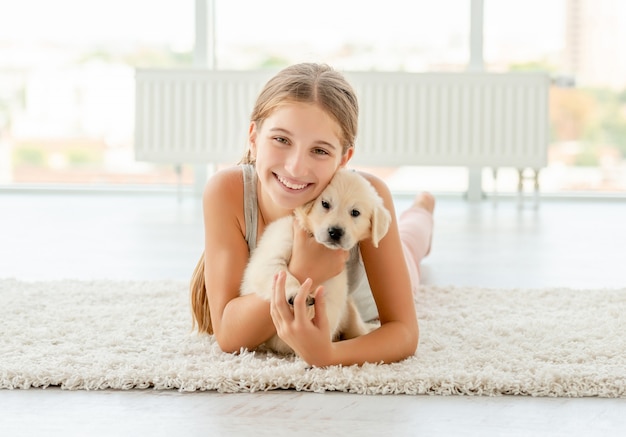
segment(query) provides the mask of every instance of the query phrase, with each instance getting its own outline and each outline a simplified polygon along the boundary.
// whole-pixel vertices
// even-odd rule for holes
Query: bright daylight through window
[[[125,186],[160,187],[193,184],[193,165],[157,164],[136,161],[133,149],[135,68],[185,68],[194,66],[194,0],[132,1],[0,0],[0,187],[51,186]],[[484,70],[492,72],[547,71],[552,79],[550,92],[548,166],[541,173],[542,191],[553,193],[626,193],[626,50],[617,49],[626,38],[626,2],[613,0],[484,0],[483,40]],[[215,0],[216,69],[278,68],[300,61],[324,61],[341,70],[432,72],[465,71],[470,57],[470,0],[360,2],[321,0],[303,16],[296,2],[285,0]],[[466,168],[401,167],[377,169],[395,191],[425,190],[460,192],[466,190]],[[516,191],[515,169],[502,169],[499,191]],[[359,20],[347,19],[358,2]],[[483,187],[490,189],[490,178],[483,178]],[[325,14],[330,7],[335,13]]]

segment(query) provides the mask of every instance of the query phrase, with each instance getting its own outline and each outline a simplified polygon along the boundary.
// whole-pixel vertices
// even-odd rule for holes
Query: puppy
[[[317,242],[333,249],[349,250],[362,240],[370,238],[375,248],[388,230],[391,219],[390,213],[384,206],[383,201],[371,184],[356,172],[344,169],[340,169],[318,198],[295,210],[293,215],[278,220],[267,226],[256,249],[252,254],[245,270],[241,288],[241,295],[256,293],[267,301],[271,299],[274,274],[282,271],[286,271],[286,299],[292,304],[301,284],[288,270],[293,244],[293,224],[294,220],[315,238]],[[370,330],[361,318],[348,293],[347,272],[345,268],[341,273],[324,283],[327,314],[332,340],[353,338],[365,334]],[[275,335],[264,344],[267,348],[280,353],[294,353],[290,347]],[[309,295],[307,302],[310,318],[314,317],[314,299]]]

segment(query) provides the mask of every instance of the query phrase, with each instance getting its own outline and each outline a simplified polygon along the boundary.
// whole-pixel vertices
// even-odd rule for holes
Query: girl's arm
[[[384,182],[370,175],[364,175],[374,186],[381,196],[392,217],[392,222],[388,232],[376,248],[368,241],[361,242],[360,247],[372,292],[379,312],[381,327],[366,335],[353,339],[331,343],[329,336],[329,329],[325,320],[325,304],[322,293],[318,292],[316,300],[316,317],[311,321],[306,319],[305,297],[311,290],[311,283],[304,283],[294,303],[294,312],[284,303],[284,284],[281,277],[277,279],[271,311],[279,335],[309,364],[319,366],[339,364],[346,365],[381,362],[396,362],[415,354],[418,342],[418,327],[408,270],[405,261],[399,235],[392,197]]]
[[[245,238],[245,227],[243,213],[243,185],[241,169],[236,167],[218,172],[208,181],[203,194],[203,208],[205,239],[205,277],[206,289],[214,335],[221,349],[226,352],[239,352],[241,348],[254,348],[275,334],[275,328],[269,313],[269,303],[255,295],[240,296],[240,285],[249,256],[248,248]]]

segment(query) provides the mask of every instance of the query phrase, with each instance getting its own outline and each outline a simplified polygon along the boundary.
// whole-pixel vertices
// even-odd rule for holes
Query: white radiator
[[[251,71],[227,72],[204,70],[136,70],[135,132],[135,158],[140,161],[167,163],[235,163],[240,159],[246,148],[250,114],[257,95],[265,83],[271,77],[272,72]]]
[[[432,165],[478,167],[507,167],[540,169],[546,165],[548,138],[548,101],[549,79],[545,73],[468,73],[345,72],[346,77],[355,88],[360,104],[359,132],[353,163],[372,166]],[[135,151],[137,160],[172,163],[233,163],[239,160],[246,147],[250,112],[261,87],[276,71],[144,70],[136,71]]]

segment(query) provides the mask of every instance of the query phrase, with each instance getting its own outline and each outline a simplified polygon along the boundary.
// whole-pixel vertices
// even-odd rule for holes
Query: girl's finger
[[[309,295],[312,284],[312,280],[308,277],[301,285],[295,298],[293,306],[294,316],[295,320],[308,320],[307,312],[307,306],[306,302]]]
[[[315,314],[313,320],[314,324],[323,331],[329,330],[328,324],[328,320],[326,312],[326,306],[324,288],[323,286],[319,286],[316,290],[314,294],[315,300]]]

